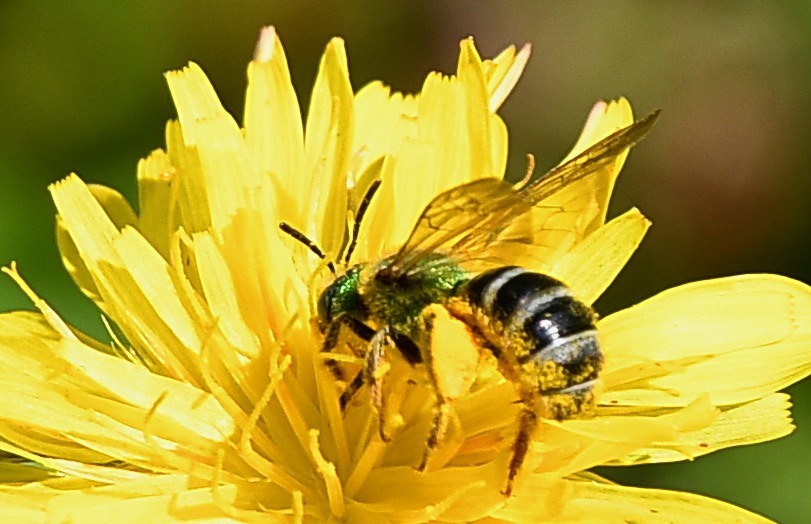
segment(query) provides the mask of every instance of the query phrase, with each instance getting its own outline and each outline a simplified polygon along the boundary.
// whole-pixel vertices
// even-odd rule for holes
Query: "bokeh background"
[[[71,322],[96,335],[104,335],[96,311],[74,288],[59,262],[53,234],[53,209],[45,186],[72,171],[134,197],[136,161],[163,144],[164,122],[175,114],[161,73],[194,60],[204,67],[229,111],[241,119],[247,65],[260,26],[274,23],[283,40],[301,101],[307,100],[322,49],[332,35],[345,37],[355,88],[380,77],[399,91],[417,91],[428,70],[454,71],[459,39],[473,34],[484,57],[494,55],[509,43],[533,43],[533,56],[523,79],[501,111],[511,131],[511,174],[517,178],[523,173],[526,152],[536,153],[540,171],[551,167],[570,148],[592,104],[598,99],[628,96],[639,114],[661,107],[663,116],[646,141],[632,152],[613,203],[614,214],[637,204],[655,223],[640,251],[597,307],[604,314],[630,305],[671,286],[698,279],[745,272],[775,272],[811,282],[810,96],[811,4],[804,2],[553,3],[549,2],[380,2],[376,1],[306,2],[213,1],[65,2],[3,0],[0,4],[0,264],[16,260],[29,283]],[[600,473],[624,483],[694,491],[734,502],[782,522],[811,521],[811,381],[792,387],[798,429],[792,437],[763,445],[720,452],[691,463],[604,470]],[[30,308],[30,304],[8,279],[0,279],[0,310]]]

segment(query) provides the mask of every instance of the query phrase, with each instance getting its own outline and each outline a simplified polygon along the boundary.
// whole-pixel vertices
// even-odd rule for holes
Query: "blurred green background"
[[[260,26],[274,23],[283,40],[300,98],[307,100],[321,50],[333,34],[345,37],[354,87],[380,77],[398,90],[416,91],[428,70],[454,71],[459,39],[473,34],[483,55],[492,56],[510,43],[533,43],[533,55],[523,80],[501,111],[512,133],[510,172],[516,177],[523,173],[526,152],[536,153],[540,171],[553,166],[572,144],[592,104],[598,99],[627,95],[640,115],[660,107],[664,114],[647,140],[631,154],[612,206],[615,213],[637,204],[655,224],[647,239],[617,283],[597,305],[603,314],[625,307],[666,288],[692,280],[745,272],[775,272],[811,282],[809,128],[811,32],[811,4],[746,2],[613,3],[481,2],[271,2],[231,1],[50,2],[4,0],[0,10],[0,263],[16,260],[29,283],[72,323],[100,336],[103,332],[96,311],[74,288],[59,263],[53,235],[53,209],[45,187],[73,170],[88,181],[105,183],[134,198],[136,162],[163,142],[163,123],[175,114],[161,74],[194,59],[206,70],[227,108],[240,120],[246,79],[245,72]],[[601,473],[625,483],[693,491],[724,499],[784,522],[811,521],[811,380],[792,388],[798,429],[792,437],[763,445],[720,452],[692,463],[605,470]],[[0,309],[29,308],[30,304],[8,279],[0,279]]]

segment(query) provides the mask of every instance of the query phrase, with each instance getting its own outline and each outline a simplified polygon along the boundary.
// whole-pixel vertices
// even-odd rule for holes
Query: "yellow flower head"
[[[387,310],[354,319],[379,336],[371,342],[318,320],[317,300],[338,276],[360,263],[356,291],[368,292],[380,263],[410,244],[430,253],[474,253],[464,239],[490,245],[452,221],[474,216],[468,206],[478,206],[500,249],[458,265],[515,264],[558,279],[586,308],[606,289],[641,241],[649,223],[635,208],[606,223],[607,202],[633,136],[590,167],[558,178],[559,189],[531,177],[512,188],[504,182],[508,129],[496,113],[526,65],[530,48],[508,48],[493,60],[481,60],[471,39],[462,42],[456,75],[430,74],[418,95],[393,93],[379,81],[353,91],[342,40],[331,40],[322,59],[304,123],[281,43],[272,28],[264,30],[251,64],[243,126],[225,111],[201,69],[195,64],[166,76],[179,116],[166,126],[166,149],[154,151],[138,165],[138,212],[114,189],[86,185],[74,174],[50,187],[58,212],[58,244],[74,282],[98,305],[109,328],[110,343],[96,342],[68,325],[26,285],[13,266],[6,270],[26,291],[40,311],[0,314],[0,450],[6,451],[0,496],[4,517],[22,522],[96,522],[115,518],[127,522],[265,522],[674,521],[765,520],[729,504],[691,494],[618,486],[589,473],[590,467],[688,460],[719,449],[778,438],[792,432],[788,396],[776,392],[811,373],[811,290],[802,283],[774,275],[749,275],[700,282],[672,289],[627,310],[595,320],[603,357],[593,408],[575,417],[542,416],[531,428],[524,460],[504,495],[522,410],[518,377],[505,376],[505,356],[485,350],[486,336],[462,300],[435,301],[403,322],[423,362],[412,365],[381,321],[406,307],[389,297],[361,297]],[[578,169],[595,157],[593,145],[635,129],[629,102],[597,103],[566,162]],[[426,240],[410,236],[425,207],[441,212]],[[370,346],[389,350],[370,366]],[[555,385],[554,370],[536,372]],[[405,268],[413,261],[395,258]]]

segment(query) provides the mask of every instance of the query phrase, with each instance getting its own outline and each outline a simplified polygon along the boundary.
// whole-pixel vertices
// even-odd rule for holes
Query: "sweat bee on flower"
[[[419,470],[425,469],[451,418],[450,401],[465,391],[457,377],[448,377],[439,363],[457,356],[443,354],[442,340],[433,340],[437,311],[444,311],[466,325],[478,349],[488,353],[496,360],[498,372],[513,385],[521,406],[503,494],[510,495],[514,481],[526,457],[534,430],[542,418],[562,420],[591,415],[596,404],[595,389],[604,362],[596,326],[597,315],[590,306],[577,299],[567,285],[548,275],[510,264],[506,254],[514,244],[532,244],[532,232],[547,225],[533,223],[533,210],[554,207],[548,200],[574,182],[592,176],[609,166],[646,135],[660,113],[656,111],[611,134],[540,177],[515,186],[499,178],[482,178],[451,188],[434,197],[423,210],[405,243],[392,256],[350,266],[321,291],[317,304],[318,325],[324,337],[322,352],[335,352],[347,334],[362,342],[351,346],[365,362],[363,370],[352,379],[340,397],[343,408],[361,387],[368,385],[372,402],[378,414],[380,435],[385,441],[383,381],[389,352],[395,350],[412,366],[425,366],[435,401],[434,415]],[[359,222],[381,181],[371,185],[359,207],[354,231],[342,261],[348,262],[355,246]],[[279,226],[324,260],[326,256],[312,241],[284,222]],[[337,375],[341,373],[335,361],[329,362]],[[335,274],[334,263],[327,264]]]

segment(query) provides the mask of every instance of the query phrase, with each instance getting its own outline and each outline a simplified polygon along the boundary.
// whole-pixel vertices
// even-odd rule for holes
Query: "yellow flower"
[[[1,464],[0,506],[6,520],[22,522],[130,522],[248,522],[597,521],[765,521],[741,508],[692,494],[618,486],[588,472],[591,467],[689,460],[719,449],[778,438],[792,432],[787,395],[775,392],[811,373],[811,290],[804,284],[774,275],[751,275],[706,281],[675,288],[598,322],[606,359],[597,413],[593,418],[542,422],[511,497],[501,495],[517,413],[512,385],[484,369],[471,388],[452,402],[456,419],[423,473],[415,470],[424,450],[434,402],[420,367],[413,369],[394,358],[385,389],[390,442],[381,441],[365,387],[343,413],[338,405],[340,390],[319,353],[323,338],[311,320],[313,299],[330,282],[326,264],[278,228],[281,221],[294,225],[338,262],[364,193],[376,179],[383,181],[360,226],[352,262],[375,261],[403,244],[421,210],[438,192],[481,177],[504,177],[508,131],[496,112],[517,81],[530,50],[509,48],[493,60],[480,60],[471,40],[463,40],[456,76],[430,74],[418,96],[404,96],[375,82],[353,93],[342,41],[335,39],[326,46],[304,125],[281,44],[272,29],[265,29],[251,63],[244,124],[241,128],[223,108],[197,65],[166,75],[180,118],[166,127],[167,150],[156,150],[138,165],[139,212],[112,189],[86,185],[73,174],[50,188],[58,211],[58,240],[65,265],[80,288],[96,302],[110,328],[110,343],[96,342],[65,323],[26,285],[13,266],[6,271],[24,288],[40,311],[0,314],[0,449],[12,456]],[[624,154],[614,164],[555,193],[548,206],[571,211],[551,213],[532,247],[515,253],[522,263],[566,282],[580,299],[591,304],[617,275],[643,237],[649,222],[635,209],[605,223],[606,205]],[[624,100],[596,105],[570,157],[632,121],[631,106]],[[460,340],[458,322],[440,319],[438,328],[451,340]]]

